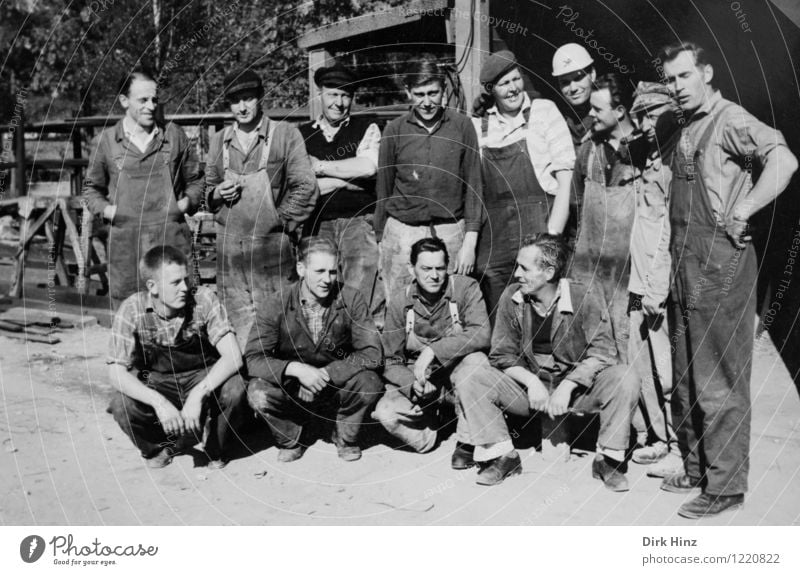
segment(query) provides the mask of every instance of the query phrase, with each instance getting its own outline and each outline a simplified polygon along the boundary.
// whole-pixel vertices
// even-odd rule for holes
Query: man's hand
[[[312,402],[315,397],[314,393],[302,386],[298,387],[298,397],[301,401],[308,402]]]
[[[575,382],[568,380],[563,380],[550,397],[547,406],[547,413],[552,418],[560,416],[568,412],[572,391],[578,386]]]
[[[236,182],[231,180],[225,180],[215,188],[216,194],[226,202],[231,202],[237,200],[241,195],[242,186]]]
[[[527,390],[530,408],[535,411],[545,411],[548,405],[549,395],[547,389],[538,377],[533,376],[534,379],[528,382]]]
[[[645,294],[642,299],[642,308],[645,314],[649,316],[656,317],[664,313],[664,309],[663,302],[657,301],[650,296]]]
[[[467,232],[456,259],[455,273],[466,275],[472,273],[474,269],[476,258],[477,232]]]
[[[203,395],[197,386],[189,394],[180,413],[183,419],[186,431],[193,431],[199,433],[202,429],[200,418],[203,404]]]
[[[745,248],[748,242],[752,241],[752,236],[747,235],[748,229],[748,222],[744,219],[735,218],[730,223],[726,225],[726,231],[731,241],[736,248],[741,249]]]
[[[181,213],[186,213],[189,211],[190,203],[190,199],[187,197],[183,197],[177,201],[177,207]]]
[[[314,396],[318,393],[325,389],[330,381],[330,377],[324,368],[317,368],[310,365],[298,362],[291,362],[286,370],[286,375],[292,376],[297,378],[303,388],[304,388]],[[306,398],[309,395],[304,394]]]
[[[413,366],[413,371],[416,383],[424,384],[428,380],[429,376],[428,370],[435,357],[433,350],[429,347],[426,346],[419,355]]]
[[[163,429],[167,435],[179,435],[184,433],[186,428],[185,423],[180,411],[165,398],[153,406],[156,414]]]
[[[103,210],[103,218],[107,220],[109,223],[113,222],[117,209],[117,205],[107,205]]]
[[[324,166],[323,162],[317,158],[313,156],[309,155],[309,157],[313,171],[317,177],[325,175]]]

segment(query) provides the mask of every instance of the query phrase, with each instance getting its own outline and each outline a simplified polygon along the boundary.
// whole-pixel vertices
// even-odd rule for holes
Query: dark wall
[[[633,80],[659,80],[657,54],[664,44],[693,39],[715,55],[715,80],[725,97],[740,104],[764,122],[781,130],[793,152],[800,157],[800,97],[797,63],[800,59],[800,30],[778,9],[766,0],[753,0],[700,2],[685,0],[586,0],[561,1],[546,0],[539,2],[492,3],[494,50],[504,46],[514,51],[525,66],[536,87],[544,97],[563,103],[551,76],[552,55],[557,47],[570,41],[583,44],[594,58],[600,73],[610,71],[627,72]],[[800,389],[800,250],[792,251],[800,238],[800,178],[796,175],[789,187],[777,201],[760,212],[754,219],[754,241],[760,256],[759,297],[762,326],[769,332]]]

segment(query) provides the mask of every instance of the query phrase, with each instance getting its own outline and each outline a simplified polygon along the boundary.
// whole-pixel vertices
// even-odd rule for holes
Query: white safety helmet
[[[584,47],[576,43],[568,43],[558,48],[554,55],[552,63],[552,75],[556,77],[583,69],[595,62]]]

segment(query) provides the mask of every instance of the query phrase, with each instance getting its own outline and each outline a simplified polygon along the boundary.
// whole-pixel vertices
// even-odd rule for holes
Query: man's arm
[[[458,298],[459,315],[463,325],[459,333],[452,333],[448,334],[429,345],[435,357],[443,367],[449,367],[462,358],[474,352],[487,350],[491,344],[491,329],[484,299],[477,282],[467,278],[457,278],[451,277],[450,282],[459,282],[453,285],[463,291],[463,297]]]
[[[540,104],[546,122],[545,135],[551,160],[550,171],[558,184],[555,193],[555,199],[548,223],[548,233],[562,234],[569,216],[569,193],[576,156],[571,134],[568,126],[563,116],[554,103],[548,100],[542,100]]]
[[[381,135],[376,123],[372,123],[367,128],[358,146],[355,157],[334,161],[322,160],[312,157],[312,167],[317,177],[328,177],[343,180],[358,178],[371,178],[376,175],[379,158],[379,146]]]
[[[286,124],[285,128],[285,140],[286,192],[277,210],[282,220],[286,223],[288,228],[292,230],[309,218],[314,209],[318,195],[318,187],[302,137],[299,131],[296,127]],[[272,136],[277,135],[277,128]]]
[[[562,170],[555,173],[555,177],[558,183],[556,194],[548,223],[548,232],[552,234],[562,234],[568,220],[570,208],[570,189],[573,179],[573,170]]]
[[[465,118],[462,131],[462,143],[465,151],[461,167],[461,177],[463,182],[465,203],[464,208],[465,236],[460,250],[456,257],[455,273],[468,274],[473,272],[475,261],[478,236],[483,222],[484,213],[480,150],[477,135],[473,123]]]
[[[101,215],[110,221],[113,217],[113,210],[115,210],[107,198],[108,193],[109,173],[107,164],[109,160],[107,156],[108,150],[104,143],[105,132],[101,132],[92,146],[92,151],[84,182],[83,196],[91,213],[95,215]]]
[[[383,352],[380,337],[369,313],[367,305],[359,292],[352,291],[353,298],[351,302],[345,301],[347,306],[345,311],[348,315],[350,320],[352,353],[340,360],[336,360],[325,366],[325,370],[330,376],[331,383],[342,384],[358,373],[365,370],[377,370],[381,367],[383,360]],[[337,345],[338,341],[331,344]]]
[[[224,175],[221,163],[224,129],[215,134],[210,143],[208,152],[206,155],[205,178],[205,209],[210,212],[215,213],[219,210],[224,203],[224,199],[218,188],[224,183]]]
[[[654,182],[644,182],[643,185],[657,185],[663,193],[664,203],[664,216],[661,223],[660,234],[655,252],[645,278],[644,294],[642,302],[643,310],[650,315],[658,315],[663,312],[663,306],[669,294],[670,285],[671,261],[670,245],[671,235],[671,229],[669,218],[668,192],[671,181],[671,170],[662,164]],[[632,246],[631,249],[640,249],[642,248]]]
[[[280,327],[285,318],[281,301],[279,297],[272,297],[257,313],[256,320],[251,330],[245,347],[244,356],[248,372],[251,377],[257,377],[276,385],[280,384],[290,360],[277,357],[280,340]]]

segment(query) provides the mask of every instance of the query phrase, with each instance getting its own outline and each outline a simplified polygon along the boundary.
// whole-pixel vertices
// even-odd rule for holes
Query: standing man
[[[276,294],[258,310],[258,317],[250,333],[245,352],[249,375],[248,398],[251,407],[266,420],[279,449],[278,461],[290,462],[302,457],[310,439],[303,434],[306,423],[313,417],[325,418],[323,407],[332,402],[336,409],[334,439],[340,459],[354,461],[362,457],[358,437],[364,420],[378,400],[384,386],[376,372],[382,364],[382,351],[380,339],[362,296],[355,289],[337,283],[338,257],[335,245],[327,238],[309,237],[300,241],[297,268],[301,280],[292,285],[285,294]]]
[[[631,270],[629,284],[629,312],[630,328],[629,353],[631,365],[637,367],[642,383],[640,407],[634,420],[634,426],[640,438],[641,446],[632,452],[632,461],[649,465],[647,475],[653,477],[665,477],[681,471],[682,463],[672,422],[670,403],[672,388],[672,365],[668,326],[665,310],[669,293],[671,260],[669,251],[670,233],[668,214],[668,202],[671,171],[661,160],[666,154],[669,136],[662,133],[657,136],[656,125],[659,117],[671,111],[673,102],[667,87],[659,82],[639,82],[631,111],[648,143],[648,152],[640,184],[636,188],[636,209],[630,241]]]
[[[467,275],[474,270],[476,248],[482,213],[482,191],[480,161],[477,137],[469,118],[445,107],[445,80],[434,61],[422,60],[411,67],[404,79],[407,93],[412,105],[408,113],[390,122],[385,128],[381,144],[377,185],[377,202],[375,214],[375,230],[381,247],[381,268],[388,308],[391,296],[412,281],[407,266],[412,244],[421,238],[435,236],[441,238],[454,258],[448,271]]]
[[[108,360],[111,384],[117,391],[108,408],[122,429],[140,450],[149,468],[160,468],[168,465],[177,452],[176,443],[181,434],[194,434],[195,438],[203,434],[206,417],[210,426],[204,446],[212,467],[221,468],[227,463],[236,426],[240,424],[246,410],[244,381],[238,372],[243,366],[241,353],[223,307],[211,289],[199,287],[192,293],[187,285],[189,279],[187,261],[182,251],[170,246],[157,246],[148,251],[140,261],[140,274],[146,289],[128,297],[120,307],[113,321]]]
[[[392,434],[416,452],[423,453],[433,449],[437,440],[437,430],[446,422],[436,415],[446,397],[455,397],[460,386],[480,373],[482,367],[489,367],[483,352],[489,349],[491,333],[486,309],[479,285],[474,279],[464,276],[447,274],[449,257],[445,243],[440,238],[424,238],[412,244],[410,256],[412,283],[394,294],[387,315],[383,334],[386,359],[384,377],[389,383],[385,394],[378,404],[373,415]],[[459,441],[452,460],[453,469],[464,469],[472,465],[472,447]]]
[[[673,416],[684,461],[684,472],[664,479],[662,490],[687,493],[699,487],[703,493],[680,507],[678,514],[692,519],[710,516],[742,506],[747,488],[751,412],[750,391],[757,272],[756,257],[747,229],[749,218],[776,198],[785,189],[798,166],[781,133],[764,124],[741,107],[723,98],[714,85],[714,70],[705,51],[695,43],[686,42],[666,47],[661,54],[666,82],[682,112],[682,128],[672,165],[673,175],[670,196],[671,251],[675,278],[670,311],[673,321],[674,369]],[[762,169],[759,179],[753,184],[751,171],[754,163]]]
[[[381,134],[377,124],[365,118],[351,117],[350,112],[357,80],[352,72],[340,64],[315,70],[314,79],[318,89],[323,112],[316,120],[302,125],[300,130],[316,176],[321,195],[314,213],[305,225],[306,235],[319,235],[330,238],[337,246],[340,255],[341,277],[344,283],[360,291],[373,315],[384,299],[382,287],[378,286],[378,248],[373,227],[373,216],[375,208],[375,178]]]
[[[566,121],[571,134],[576,151],[590,132],[593,122],[589,114],[590,108],[589,101],[596,75],[593,59],[583,46],[576,43],[569,43],[558,48],[553,56],[552,67],[552,76],[555,77],[566,104],[571,108],[571,113],[565,114]]]
[[[457,389],[463,411],[465,435],[475,447],[474,460],[483,463],[477,482],[483,485],[494,485],[521,471],[520,458],[514,449],[503,413],[528,417],[535,410],[552,419],[563,417],[569,410],[600,413],[600,427],[596,456],[592,466],[593,477],[602,480],[611,491],[628,491],[625,457],[628,446],[631,420],[639,392],[639,380],[627,366],[617,365],[615,348],[602,291],[561,278],[567,259],[567,246],[559,236],[539,234],[525,239],[517,258],[516,283],[509,286],[501,298],[492,338],[491,365],[501,371],[493,377],[473,377]]]
[[[234,124],[217,133],[210,143],[206,171],[206,203],[209,211],[216,213],[217,231],[217,284],[222,301],[227,309],[241,346],[246,342],[256,312],[270,296],[284,292],[290,286],[290,277],[295,267],[294,244],[295,231],[313,212],[317,194],[315,178],[299,130],[288,123],[273,121],[264,115],[260,103],[263,93],[261,78],[251,70],[231,72],[225,79],[225,97],[234,116]]]
[[[118,99],[126,115],[112,127],[101,132],[90,159],[83,193],[91,213],[104,218],[110,225],[107,253],[110,297],[115,310],[127,297],[146,287],[138,275],[138,261],[152,246],[171,245],[189,256],[191,252],[191,233],[183,214],[195,212],[202,200],[202,172],[190,142],[181,128],[172,123],[161,126],[156,122],[156,110],[158,105],[157,84],[151,73],[137,67],[124,77],[119,88]]]

